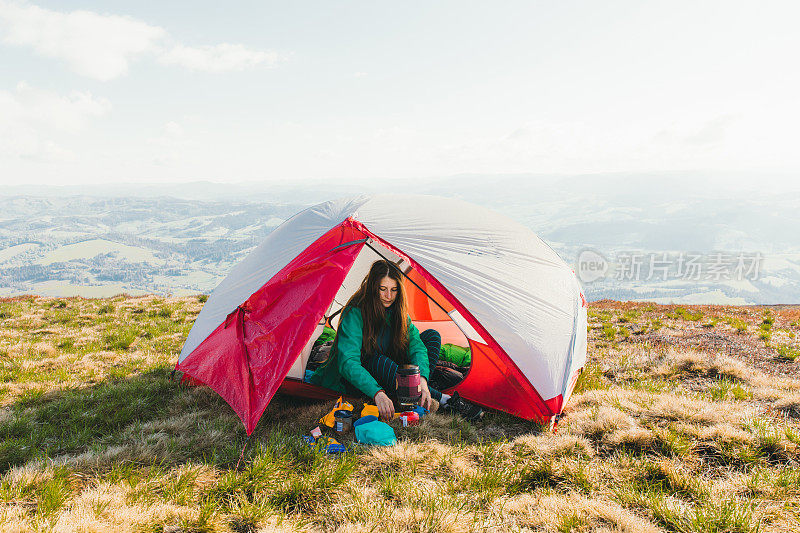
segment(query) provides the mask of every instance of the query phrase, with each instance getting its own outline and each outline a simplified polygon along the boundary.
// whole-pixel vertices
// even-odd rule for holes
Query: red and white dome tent
[[[351,198],[326,202],[304,210],[278,227],[217,286],[199,315],[183,347],[175,369],[211,387],[229,403],[251,434],[276,391],[323,399],[340,394],[302,381],[309,353],[326,320],[347,302],[374,261],[383,257],[398,263],[404,273],[411,317],[420,330],[432,327],[442,334],[443,341],[471,348],[472,364],[464,380],[453,388],[469,401],[531,420],[551,421],[560,414],[587,356],[587,305],[576,276],[565,262],[530,230],[497,212],[458,200],[406,194]]]

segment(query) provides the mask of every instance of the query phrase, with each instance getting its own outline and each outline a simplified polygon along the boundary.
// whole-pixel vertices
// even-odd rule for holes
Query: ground
[[[498,412],[473,425],[450,415],[431,415],[418,427],[398,429],[399,445],[383,449],[352,446],[349,453],[333,458],[307,448],[300,438],[331,405],[277,395],[254,433],[239,471],[235,467],[245,440],[243,427],[226,403],[208,388],[177,385],[169,378],[181,346],[205,297],[161,298],[149,297],[97,299],[24,297],[0,300],[0,531],[667,531],[774,532],[800,530],[800,369],[800,307],[669,306],[605,301],[590,304],[589,360],[555,432]]]

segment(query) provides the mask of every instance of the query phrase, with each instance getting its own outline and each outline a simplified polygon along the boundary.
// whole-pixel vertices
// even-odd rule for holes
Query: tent
[[[472,364],[463,381],[453,388],[468,401],[530,420],[551,421],[560,414],[585,362],[587,341],[587,304],[576,276],[563,260],[529,229],[494,211],[458,200],[418,195],[380,195],[336,200],[310,207],[284,222],[230,272],[209,297],[186,340],[175,369],[210,387],[223,397],[242,420],[249,436],[277,390],[313,398],[337,397],[337,393],[302,381],[311,348],[326,322],[353,294],[373,262],[381,257],[394,261],[403,269],[411,316],[420,331],[432,327],[441,332],[443,341],[472,348]]]

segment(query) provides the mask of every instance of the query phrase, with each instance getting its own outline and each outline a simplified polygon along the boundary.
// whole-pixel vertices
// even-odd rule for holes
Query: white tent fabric
[[[586,356],[586,313],[578,280],[568,265],[546,244],[529,229],[497,212],[458,200],[418,195],[379,195],[331,201],[306,209],[277,228],[250,255],[237,265],[212,294],[198,317],[178,360],[183,361],[227,316],[316,239],[349,217],[360,222],[370,231],[418,263],[452,293],[504,350],[545,400],[564,394],[572,373],[584,365]]]

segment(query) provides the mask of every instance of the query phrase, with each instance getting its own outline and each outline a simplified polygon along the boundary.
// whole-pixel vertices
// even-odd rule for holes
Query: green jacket
[[[346,391],[343,379],[348,381],[370,398],[374,397],[382,388],[376,380],[361,364],[363,322],[360,308],[355,307],[343,312],[339,326],[337,336],[336,349],[325,364],[316,370],[309,379],[311,383],[344,393]],[[409,345],[408,350],[408,360],[419,367],[421,375],[427,380],[429,376],[429,361],[426,347],[420,338],[419,331],[408,316]],[[388,320],[390,315],[387,312],[387,321],[378,336],[378,345],[385,353],[391,334],[391,327]]]

